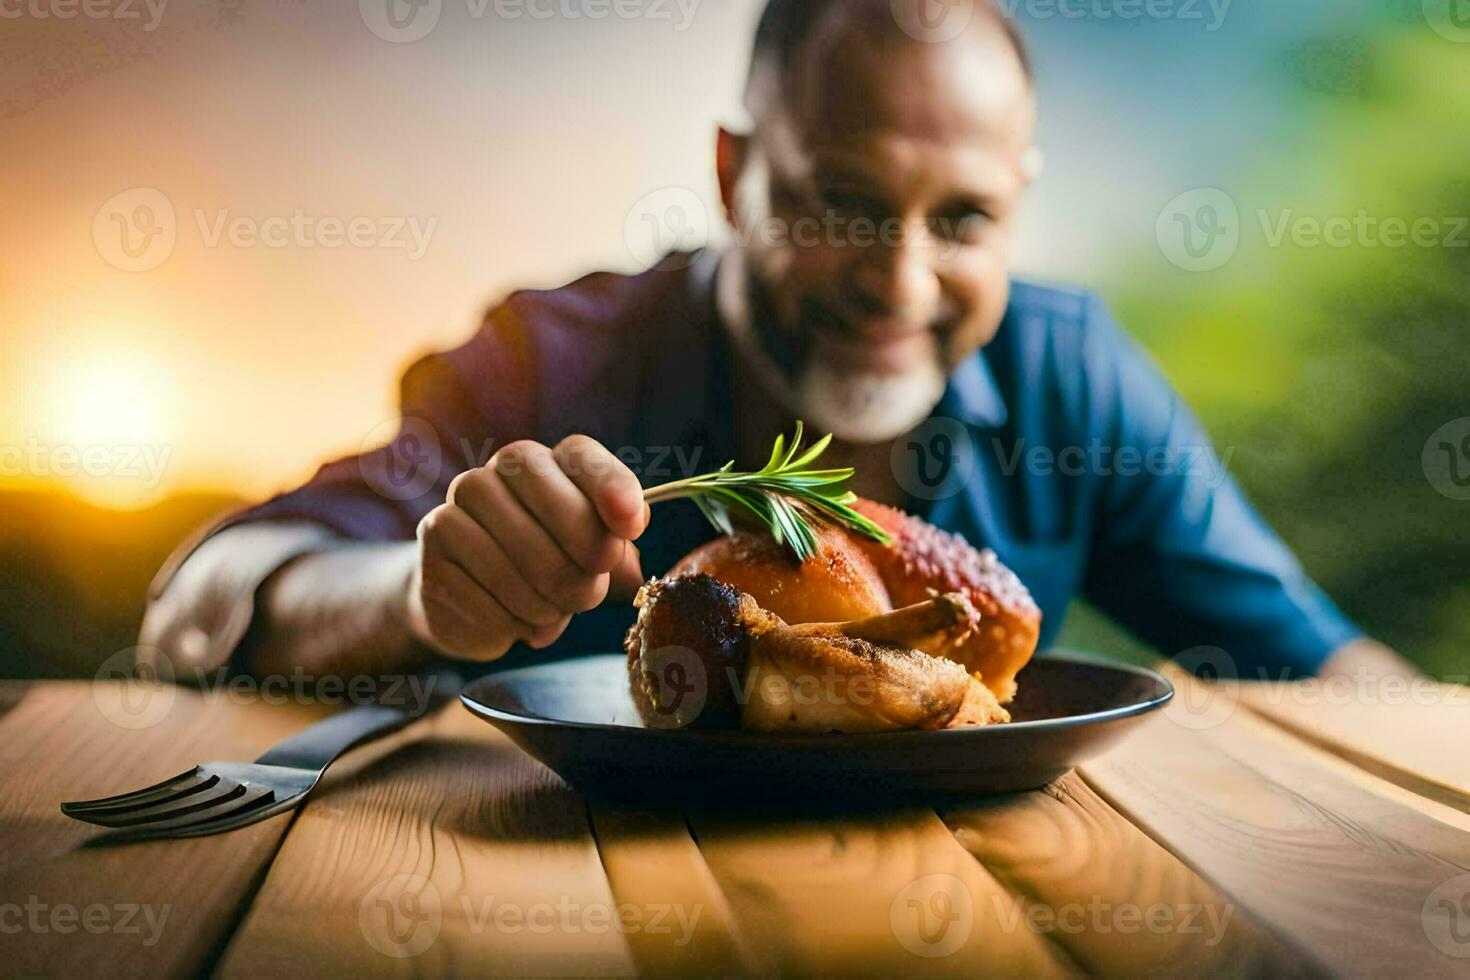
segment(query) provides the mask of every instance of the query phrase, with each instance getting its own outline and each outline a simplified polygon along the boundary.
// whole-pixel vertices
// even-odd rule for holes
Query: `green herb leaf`
[[[830,434],[801,453],[803,426],[799,420],[789,444],[778,435],[765,468],[753,473],[735,472],[733,459],[716,472],[671,483],[644,491],[645,500],[651,504],[682,498],[692,499],[706,519],[723,534],[734,533],[729,507],[736,506],[747,512],[802,561],[821,553],[818,528],[826,523],[842,527],[887,545],[889,537],[881,528],[849,506],[858,498],[844,486],[853,474],[852,468],[810,469],[831,442]]]

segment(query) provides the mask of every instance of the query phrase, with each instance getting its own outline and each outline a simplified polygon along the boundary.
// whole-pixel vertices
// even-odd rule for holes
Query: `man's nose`
[[[926,248],[910,234],[904,234],[896,240],[879,243],[863,250],[853,271],[852,286],[864,314],[909,319],[927,319],[938,299],[939,283],[933,264],[932,249]]]

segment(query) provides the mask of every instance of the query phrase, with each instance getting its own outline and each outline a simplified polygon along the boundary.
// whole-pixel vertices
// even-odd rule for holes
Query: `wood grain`
[[[1040,791],[1012,795],[959,808],[942,808],[939,813],[959,841],[1016,895],[1016,915],[1025,916],[1029,927],[1048,934],[1091,974],[1106,976],[1207,976],[1302,975],[1314,972],[1314,966],[1260,927],[1191,870],[1122,817],[1072,773]]]
[[[113,682],[52,682],[30,685],[27,694],[0,722],[0,901],[21,906],[19,917],[10,912],[0,935],[0,960],[7,975],[189,976],[208,964],[231,931],[242,905],[273,855],[291,819],[285,814],[227,836],[95,848],[82,846],[99,831],[60,814],[61,801],[99,797],[139,789],[210,759],[251,759],[273,742],[303,728],[323,713],[309,708],[208,702],[197,693],[169,688],[150,703],[158,723],[143,728],[124,727],[153,717],[123,698],[123,684]]]
[[[931,810],[907,810],[875,814],[756,820],[729,815],[687,814],[701,851],[746,934],[758,938],[761,972],[775,974],[887,977],[912,973],[942,976],[1016,975],[1049,976],[1076,973],[1076,966],[1052,941],[1012,920],[1013,897],[967,852]]]
[[[0,722],[0,903],[18,908],[22,932],[0,929],[0,959],[8,975],[188,975],[217,966],[224,976],[464,973],[519,976],[1012,974],[1221,975],[1341,973],[1463,977],[1466,962],[1441,948],[1466,923],[1453,883],[1470,873],[1470,817],[1405,788],[1407,776],[1448,786],[1458,760],[1435,758],[1435,738],[1463,747],[1464,719],[1447,713],[1437,734],[1368,706],[1336,724],[1324,708],[1312,745],[1256,713],[1261,690],[1236,696],[1180,678],[1180,699],[1138,737],[1045,790],[945,809],[785,818],[589,807],[553,775],[458,706],[342,760],[292,825],[285,816],[226,836],[105,848],[82,847],[95,831],[59,815],[58,802],[134,789],[208,758],[248,758],[323,714],[322,708],[240,704],[178,690],[154,724],[142,726],[118,683],[25,684]],[[1354,761],[1368,752],[1399,776],[1388,783]]]
[[[1358,771],[1344,773],[1344,764],[1273,728],[1218,691],[1186,679],[1161,721],[1116,751],[1080,769],[1087,782],[1113,806],[1207,880],[1246,913],[1330,971],[1358,975],[1464,976],[1465,961],[1449,956],[1429,940],[1430,931],[1445,933],[1453,906],[1432,901],[1438,890],[1470,871],[1470,822],[1446,809],[1441,821],[1422,809],[1404,805],[1401,790]]]
[[[509,976],[629,976],[636,972],[624,931],[651,926],[652,910],[620,909],[609,887],[581,798],[493,729],[455,705],[382,746],[380,757],[305,806],[222,962],[221,975],[246,977],[298,975],[367,977],[442,974]]]
[[[1340,679],[1325,681],[1314,679],[1285,683],[1235,682],[1229,689],[1245,706],[1274,724],[1386,780],[1441,803],[1470,814],[1470,704],[1470,687],[1432,682],[1427,679]]]
[[[640,973],[646,976],[750,976],[763,971],[762,963],[748,938],[743,934],[724,895],[696,845],[681,814],[668,810],[644,811],[597,803],[590,806],[601,858],[617,901],[643,907],[667,905],[682,909],[695,926],[689,935],[643,931],[628,936]]]

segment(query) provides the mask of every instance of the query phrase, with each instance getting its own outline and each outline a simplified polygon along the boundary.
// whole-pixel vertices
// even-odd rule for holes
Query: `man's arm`
[[[149,604],[140,633],[138,660],[156,667],[164,655],[175,679],[198,681],[232,663],[257,674],[288,674],[298,667],[308,676],[402,672],[425,666],[430,650],[411,633],[404,603],[415,557],[413,543],[353,543],[316,524],[261,522],[229,527],[213,535],[189,556],[165,589]]]
[[[180,681],[201,683],[230,664],[257,674],[288,674],[298,667],[308,676],[407,671],[425,665],[430,650],[411,634],[404,604],[415,557],[413,542],[351,542],[314,523],[261,521],[229,526],[205,539],[188,557],[149,604],[140,631],[138,659]]]
[[[247,668],[257,675],[287,674],[298,667],[309,676],[411,672],[426,667],[433,650],[413,629],[408,608],[409,590],[418,560],[414,542],[341,544],[293,559],[267,579],[257,595],[257,624],[248,647],[242,651]]]
[[[326,465],[303,487],[229,519],[169,562],[151,590],[140,639],[141,660],[165,658],[182,675],[230,666],[256,671],[348,672],[413,667],[435,654],[490,659],[519,638],[538,645],[560,632],[568,616],[599,600],[609,578],[637,577],[637,551],[625,543],[640,532],[647,516],[637,480],[622,463],[591,440],[570,439],[555,449],[511,441],[538,431],[538,374],[522,318],[506,303],[491,311],[478,334],[459,349],[423,358],[401,380],[401,428],[389,446]],[[488,462],[479,453],[498,449]]]
[[[223,529],[193,553],[147,613],[141,639],[145,660],[166,652],[176,675],[217,669],[232,658],[255,674],[286,674],[298,669],[311,676],[410,671],[425,667],[434,654],[479,661],[496,660],[518,641],[539,649],[556,641],[574,615],[598,606],[613,588],[630,593],[642,579],[633,541],[646,527],[649,512],[636,476],[603,446],[584,436],[572,436],[552,448],[523,440],[503,448],[483,467],[465,471],[450,483],[445,502],[423,517],[414,541],[347,541],[310,522],[253,522]]]

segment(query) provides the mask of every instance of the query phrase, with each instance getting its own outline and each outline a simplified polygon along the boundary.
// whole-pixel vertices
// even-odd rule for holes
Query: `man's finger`
[[[628,467],[604,446],[587,436],[575,435],[564,440],[552,451],[560,467],[593,504],[603,523],[612,533],[623,539],[632,540],[640,536],[647,527],[649,512],[639,480]]]
[[[619,602],[631,602],[637,591],[646,582],[641,567],[640,553],[632,542],[626,542],[624,552],[618,564],[611,573],[609,592],[609,599]]]
[[[561,468],[552,451],[534,443],[515,443],[496,457],[496,469],[506,485],[525,508],[583,571],[591,575],[607,573],[614,566],[621,552],[620,540],[608,531],[590,499]]]
[[[526,638],[527,645],[536,650],[542,650],[552,645],[563,633],[569,624],[571,617],[568,616],[548,626],[539,628]]]
[[[444,529],[438,540],[443,554],[466,571],[486,591],[494,595],[511,615],[534,626],[550,625],[560,619],[563,613],[537,593],[525,580],[521,572],[495,539],[460,508],[447,508],[443,517]]]
[[[497,541],[507,556],[523,570],[525,579],[537,593],[565,614],[583,611],[596,605],[602,598],[599,581],[591,580],[520,502],[497,472],[485,469],[457,478],[451,486],[451,498]]]
[[[491,596],[478,587],[465,571],[447,560],[432,560],[425,563],[422,585],[424,605],[437,625],[438,639],[444,651],[460,658],[484,661],[493,660],[504,654],[513,640],[533,632],[534,628],[517,620]],[[445,615],[453,621],[445,623]]]

